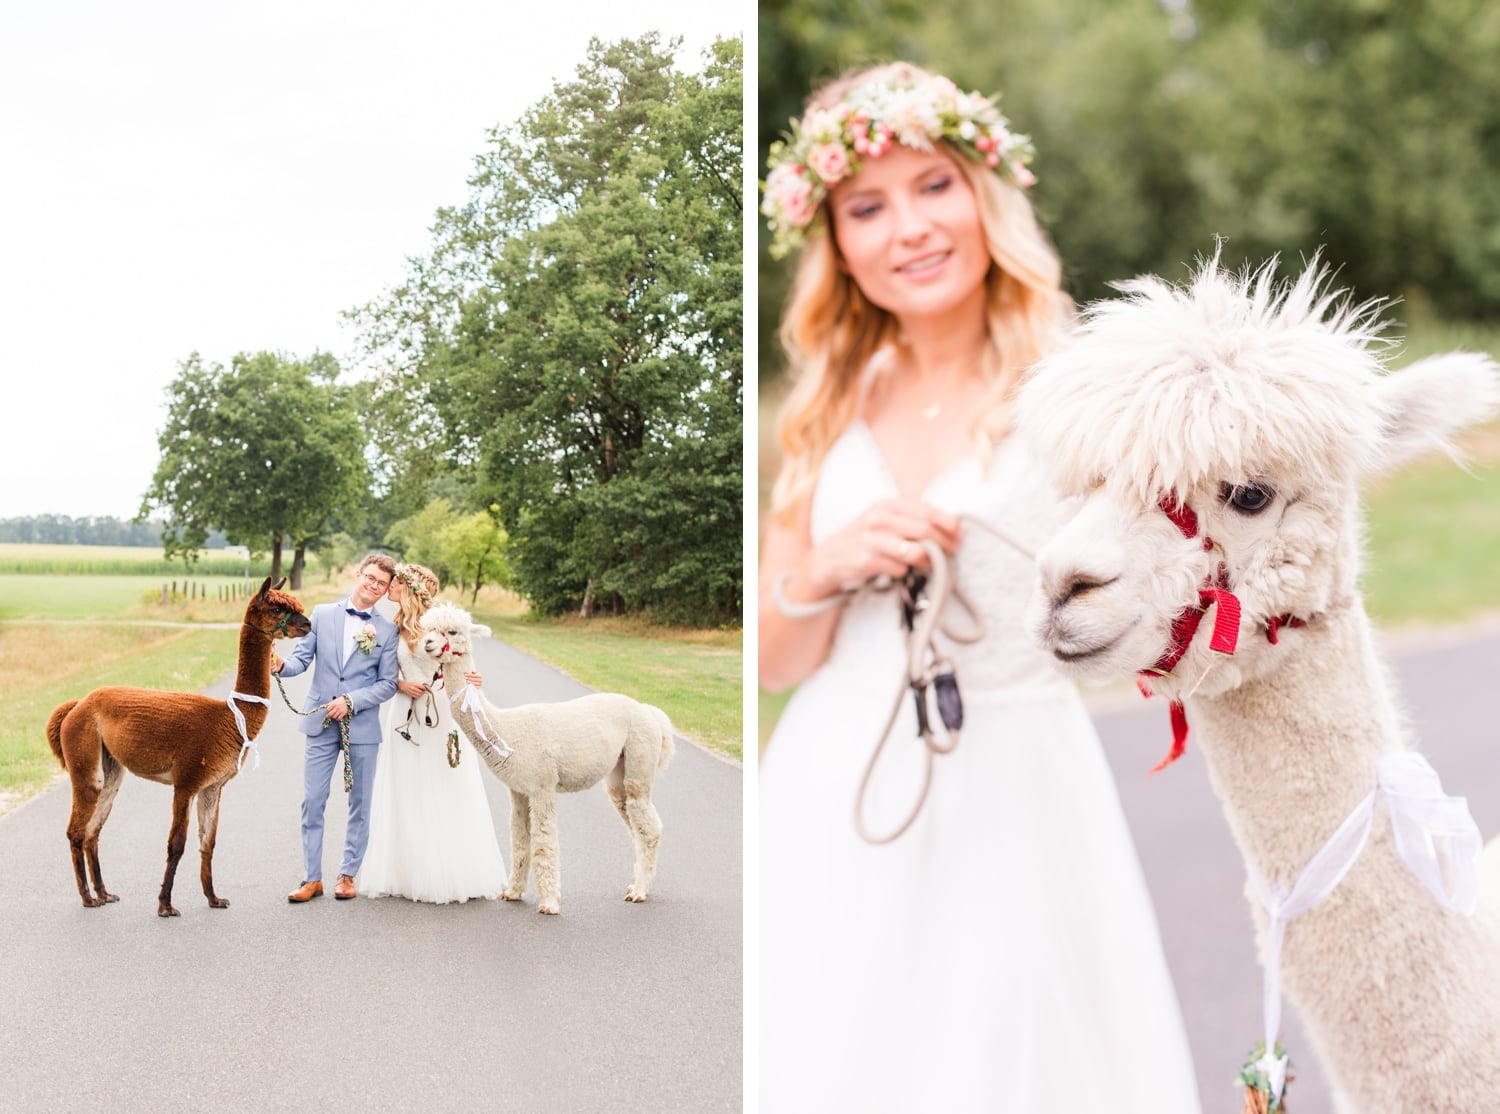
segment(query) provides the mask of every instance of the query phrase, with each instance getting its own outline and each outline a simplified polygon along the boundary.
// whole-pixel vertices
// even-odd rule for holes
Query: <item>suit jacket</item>
[[[395,694],[398,675],[397,644],[400,632],[394,623],[374,611],[369,624],[375,628],[376,644],[370,654],[354,649],[350,654],[344,636],[347,601],[316,606],[311,614],[312,632],[298,640],[287,657],[280,676],[293,678],[315,662],[307,707],[320,706],[343,694],[350,698],[354,714],[350,729],[350,744],[378,744],[381,740],[378,707]],[[322,732],[323,716],[315,714],[299,718],[298,730],[311,737]]]

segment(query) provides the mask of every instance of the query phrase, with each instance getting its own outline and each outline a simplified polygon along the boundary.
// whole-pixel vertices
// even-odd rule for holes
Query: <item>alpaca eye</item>
[[[1221,489],[1221,496],[1225,502],[1245,514],[1256,514],[1264,510],[1274,498],[1274,493],[1270,489],[1254,483],[1237,485],[1224,484]]]

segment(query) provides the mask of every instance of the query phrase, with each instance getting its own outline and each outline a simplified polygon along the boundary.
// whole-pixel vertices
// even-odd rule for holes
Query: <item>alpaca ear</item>
[[[275,590],[281,590],[287,584],[287,577],[282,577],[280,581],[274,586]],[[269,584],[269,577],[267,582]]]
[[[472,624],[470,628],[470,633],[471,637],[479,637],[488,638],[493,636],[493,632],[490,627],[482,624]]]
[[[1500,367],[1486,355],[1456,352],[1427,358],[1378,379],[1375,389],[1383,417],[1381,439],[1373,459],[1373,470],[1390,469],[1437,448],[1456,460],[1461,456],[1450,440],[1454,434],[1470,426],[1483,423],[1500,411]]]
[[[268,576],[264,581],[259,589],[258,596],[264,598],[271,587],[271,578]]]

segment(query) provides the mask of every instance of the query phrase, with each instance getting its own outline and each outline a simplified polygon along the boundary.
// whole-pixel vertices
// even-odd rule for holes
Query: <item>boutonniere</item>
[[[376,631],[372,624],[367,624],[355,634],[356,647],[360,653],[367,654],[371,653],[376,645]]]

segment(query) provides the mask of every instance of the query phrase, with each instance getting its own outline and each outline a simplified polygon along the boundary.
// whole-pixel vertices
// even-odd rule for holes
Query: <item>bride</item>
[[[780,415],[783,461],[762,546],[759,677],[768,690],[797,686],[760,763],[760,1098],[762,1110],[1056,1114],[1090,1111],[1195,1114],[1199,1108],[1188,1045],[1146,887],[1098,739],[1076,692],[1025,635],[1021,615],[1034,572],[1029,556],[1060,512],[1037,464],[1007,427],[1010,391],[1028,364],[1060,341],[1068,313],[1057,259],[1027,203],[1029,142],[1008,131],[992,101],[909,65],[868,69],[817,91],[788,141],[773,148],[764,209],[772,224],[775,254],[803,246],[781,333],[797,381]],[[985,632],[977,643],[935,636],[962,689],[962,739],[953,752],[930,760],[903,684],[907,643],[897,591],[849,589],[950,567]],[[883,733],[890,739],[871,776],[863,774]],[[929,620],[919,608],[908,619],[921,630]]]
[[[359,892],[371,897],[396,896],[433,903],[463,902],[471,898],[496,898],[504,888],[506,874],[480,772],[481,762],[455,723],[442,680],[417,659],[412,650],[422,633],[418,622],[440,590],[436,575],[422,565],[398,565],[387,595],[397,608],[399,678],[397,695],[381,711],[385,753],[377,766],[373,789],[369,845],[359,876]],[[467,673],[464,680],[476,685],[483,684],[480,673]]]

